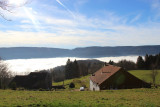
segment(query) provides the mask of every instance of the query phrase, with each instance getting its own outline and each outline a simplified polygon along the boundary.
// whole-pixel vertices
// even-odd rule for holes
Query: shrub
[[[75,85],[72,81],[69,85],[69,88],[75,88]]]
[[[17,83],[13,82],[10,87],[11,87],[12,90],[16,90],[17,88],[16,84]]]

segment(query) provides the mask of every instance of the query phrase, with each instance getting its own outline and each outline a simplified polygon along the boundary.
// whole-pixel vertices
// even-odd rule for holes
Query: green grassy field
[[[86,85],[86,87],[89,87],[89,75],[81,78],[71,79],[64,82],[65,84],[67,89],[63,90],[55,91],[21,91],[15,90],[17,91],[9,90],[0,90],[0,107],[3,106],[15,106],[19,107],[24,106],[31,106],[35,107],[39,106],[50,107],[101,107],[110,107],[114,106],[119,107],[155,107],[160,106],[160,88],[154,89],[155,88],[147,89],[135,89],[115,90],[109,90],[97,92],[87,91],[76,91],[77,88],[78,90],[80,86]],[[149,76],[150,71],[148,70],[135,70],[133,71],[129,71],[129,72],[137,77],[146,81],[150,83],[151,79]],[[74,89],[69,89],[67,84],[72,83],[70,82],[74,82],[76,86]],[[160,85],[160,69],[157,78],[156,83]],[[57,83],[53,83],[53,85],[62,85],[63,83],[63,82],[59,82]]]
[[[151,73],[151,70],[133,70],[128,72],[130,72],[130,73],[139,78],[147,82],[152,83],[152,80],[149,74]],[[160,70],[158,70],[158,74],[156,78],[156,84],[159,84],[160,86]]]
[[[35,106],[60,107],[104,107],[108,106],[125,107],[155,107],[160,105],[160,89],[132,89],[128,90],[110,90],[98,92],[86,91],[82,92],[74,91],[20,91],[4,90],[0,90],[0,107],[3,106],[15,106],[19,107],[24,106]]]
[[[69,87],[69,85],[72,81],[75,85],[75,89],[78,89],[82,86],[84,86],[88,88],[89,86],[89,79],[90,75],[87,76],[86,76],[79,78],[72,79],[66,80],[64,82],[65,88],[68,89]],[[52,86],[53,85],[63,85],[63,82],[53,82]]]

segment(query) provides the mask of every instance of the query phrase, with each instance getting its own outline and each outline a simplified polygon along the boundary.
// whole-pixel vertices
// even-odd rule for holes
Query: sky
[[[0,47],[46,47],[61,48],[72,49],[77,47],[100,46],[127,46],[150,45],[160,45],[160,0],[31,0],[24,4],[25,0],[9,0],[9,4],[17,8],[9,8],[9,12],[4,10],[0,8],[0,14],[6,18],[0,17]]]

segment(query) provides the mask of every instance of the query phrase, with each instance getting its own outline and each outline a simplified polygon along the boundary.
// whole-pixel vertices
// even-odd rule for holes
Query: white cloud
[[[21,23],[24,23],[31,24],[31,21],[29,20],[22,20]]]
[[[155,9],[160,9],[160,0],[152,0],[152,8]]]
[[[49,24],[49,25],[51,24],[51,25],[69,25],[69,26],[73,26],[74,25],[74,22],[72,20],[68,20],[68,19],[58,19],[58,18],[51,18],[51,17],[41,17],[41,20],[44,20],[44,23]],[[45,19],[45,20],[44,19]]]
[[[155,18],[156,20],[160,18],[160,0],[154,0],[150,1],[152,2],[151,6],[153,10],[154,13],[156,13]]]
[[[131,45],[148,45],[146,44],[155,45],[160,43],[159,35],[160,33],[159,27],[153,27],[152,25],[152,29],[149,27],[139,26],[139,27],[119,26],[116,27],[114,26],[111,28],[115,30],[115,32],[107,31],[108,30],[101,32],[103,31],[94,30],[96,31],[83,29],[73,28],[75,29],[70,28],[66,28],[58,30],[55,28],[57,32],[53,33],[40,32],[36,33],[36,32],[12,31],[4,32],[0,32],[0,37],[1,39],[0,46],[43,46],[50,45],[51,47],[58,46],[62,46],[61,48],[64,46],[72,46],[73,49],[73,47],[82,46],[96,46],[94,45],[104,46]]]
[[[133,23],[139,20],[141,16],[141,14],[139,14],[135,16],[130,22],[131,23]]]

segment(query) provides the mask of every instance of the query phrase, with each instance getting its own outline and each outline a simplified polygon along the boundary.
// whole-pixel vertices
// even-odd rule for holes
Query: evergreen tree
[[[68,59],[68,60],[65,67],[65,75],[66,79],[70,79],[80,77],[80,72],[78,64],[76,60],[73,62],[69,60],[71,59]]]
[[[145,63],[142,57],[140,55],[137,59],[136,66],[137,64],[137,69],[145,69]]]
[[[149,58],[148,54],[146,54],[145,59],[145,69],[147,69],[147,71],[150,67],[149,68],[150,64]]]
[[[110,59],[109,63],[110,65],[114,65],[114,61],[111,61]]]
[[[70,59],[68,59],[65,67],[65,78],[67,79],[71,79],[72,77],[72,61],[71,63]]]
[[[155,64],[157,69],[160,69],[160,54],[158,54],[156,58],[156,60]]]
[[[81,77],[80,76],[80,72],[78,64],[76,60],[74,61],[72,66],[74,67],[72,69],[73,73],[73,78]]]

